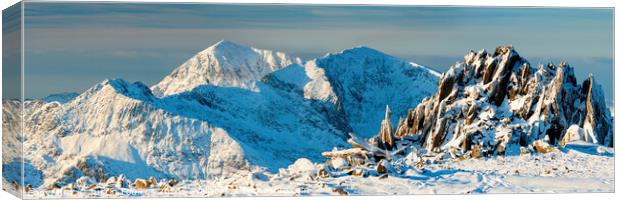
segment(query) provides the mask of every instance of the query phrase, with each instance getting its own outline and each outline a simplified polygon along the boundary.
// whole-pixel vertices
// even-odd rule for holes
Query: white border
[[[618,3],[612,0],[544,0],[546,1],[537,0],[501,1],[485,0],[437,0],[432,1],[424,0],[317,0],[299,0],[295,1],[289,0],[219,0],[215,1],[199,0],[150,0],[146,1],[130,0],[119,1],[107,0],[81,0],[81,2],[131,2],[190,3],[268,3],[272,4],[277,3],[314,4],[331,4],[336,5],[340,4],[399,5],[424,5],[447,6],[512,6],[525,7],[538,6],[561,7],[616,7]],[[490,199],[494,200],[503,199],[560,199],[564,200],[579,199],[618,199],[617,193],[571,193],[569,194],[554,194],[550,195],[542,194],[496,194],[474,195],[421,195],[399,196],[390,196],[387,198],[398,200],[403,199],[453,199],[457,198],[462,199]],[[385,199],[385,196],[362,196],[346,197],[330,196],[328,197],[305,197],[301,199]],[[618,55],[615,48],[619,42],[615,39],[618,35],[616,29],[619,16],[614,13],[614,66],[618,66]],[[615,79],[619,77],[620,70],[614,70],[614,102],[618,102],[620,83]],[[26,0],[26,2],[80,2],[80,0]],[[0,6],[4,9],[18,2],[18,0],[0,0]],[[4,191],[0,192],[0,199],[17,199],[16,197]],[[614,125],[615,128],[614,133],[618,133],[620,123],[616,121]],[[275,197],[256,197],[251,199],[272,199]],[[250,199],[246,196],[242,198],[223,198],[227,200],[240,199]],[[301,198],[287,197],[278,197],[278,199],[299,199]],[[618,145],[618,137],[615,137],[615,144]],[[618,180],[618,173],[615,173],[615,180]],[[1,93],[1,81],[2,79],[0,75],[0,95]],[[24,63],[22,51],[22,64]],[[613,116],[618,116],[617,111]],[[617,191],[617,183],[614,191]],[[615,159],[617,162],[618,158],[616,155]]]

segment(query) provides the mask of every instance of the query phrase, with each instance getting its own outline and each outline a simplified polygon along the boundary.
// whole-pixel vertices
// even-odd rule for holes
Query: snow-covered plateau
[[[24,101],[23,137],[20,122],[21,102],[3,99],[3,189],[13,193],[23,191],[26,198],[93,197],[125,197],[130,196],[163,197],[276,196],[509,193],[599,192],[614,192],[613,116],[606,104],[603,92],[593,76],[579,84],[569,64],[532,66],[510,46],[498,47],[494,53],[472,51],[446,72],[439,73],[421,65],[394,57],[367,47],[355,47],[307,61],[279,52],[248,47],[228,41],[221,41],[195,55],[153,86],[116,79],[105,80],[82,93],[53,94],[43,99]],[[19,176],[22,165],[25,170],[22,184]]]

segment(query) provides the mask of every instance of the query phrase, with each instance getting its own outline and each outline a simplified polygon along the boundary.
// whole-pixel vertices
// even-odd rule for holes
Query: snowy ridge
[[[16,100],[3,100],[2,117],[3,124],[2,145],[3,152],[2,156],[3,162],[8,163],[19,157],[22,152],[20,148],[19,139],[21,132],[21,122],[19,114],[21,111],[21,105],[20,101]]]
[[[248,82],[259,80],[264,76],[276,70],[287,66],[294,63],[301,64],[302,62],[300,58],[291,57],[281,52],[257,49],[240,45],[227,40],[223,40],[200,52],[188,60],[163,79],[162,81],[152,87],[153,93],[159,96],[165,96],[179,93],[190,90],[199,85],[206,84],[221,86],[246,87]]]
[[[33,102],[32,113],[26,120],[40,126],[29,126],[28,135],[25,143],[28,148],[25,156],[34,167],[42,170],[44,186],[69,184],[82,176],[91,176],[100,182],[109,177],[123,174],[130,179],[153,177],[183,179],[202,179],[213,178],[257,167],[272,171],[289,164],[299,157],[306,157],[321,160],[320,152],[343,144],[341,132],[334,128],[300,97],[279,91],[258,83],[259,92],[236,88],[204,85],[187,92],[162,98],[155,97],[147,86],[141,83],[129,83],[120,79],[105,81],[92,87],[74,100],[65,104]]]
[[[61,103],[66,103],[72,100],[76,97],[79,96],[79,93],[71,92],[64,92],[66,93],[62,93],[52,94],[47,96],[40,100],[47,102],[57,102],[63,104]]]
[[[302,93],[306,99],[318,100],[331,103],[331,109],[342,113],[354,133],[369,137],[376,134],[380,127],[376,123],[381,122],[384,105],[392,106],[396,116],[406,114],[408,108],[415,106],[425,97],[434,93],[438,77],[436,72],[420,65],[393,57],[371,48],[365,47],[357,47],[337,53],[328,54],[324,57],[308,61],[304,66],[296,65],[274,72],[266,79],[284,88]],[[396,122],[397,118],[392,118],[392,122]]]

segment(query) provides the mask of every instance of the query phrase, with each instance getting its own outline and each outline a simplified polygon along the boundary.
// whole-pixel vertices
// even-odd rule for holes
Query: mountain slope
[[[268,81],[283,88],[296,91],[303,94],[305,98],[330,103],[331,106],[324,105],[326,109],[341,113],[352,131],[359,135],[369,137],[378,132],[385,105],[389,105],[393,110],[395,117],[406,114],[407,109],[416,105],[425,97],[435,92],[436,85],[438,78],[438,73],[425,67],[390,56],[376,50],[366,47],[357,47],[309,61],[303,66],[295,65],[275,72],[267,77]],[[392,118],[392,122],[396,122],[397,118]]]
[[[36,102],[26,120],[37,126],[27,126],[26,159],[36,168],[42,170],[45,185],[56,184],[67,184],[84,175],[92,176],[98,180],[123,174],[132,179],[152,176],[161,178],[200,179],[223,176],[238,171],[258,167],[273,171],[286,166],[301,156],[316,160],[321,160],[320,152],[343,145],[343,134],[333,127],[302,98],[259,83],[253,87],[254,91],[245,89],[204,85],[187,92],[162,98],[155,97],[147,86],[140,83],[129,83],[119,79],[103,81],[66,104]]]
[[[246,87],[249,82],[259,80],[264,76],[276,70],[287,66],[294,63],[301,64],[301,59],[289,56],[281,52],[270,51],[243,46],[226,40],[223,40],[219,42],[195,55],[173,71],[170,75],[166,76],[162,81],[152,87],[153,93],[157,96],[164,96],[188,91],[199,85],[206,84],[221,86]]]

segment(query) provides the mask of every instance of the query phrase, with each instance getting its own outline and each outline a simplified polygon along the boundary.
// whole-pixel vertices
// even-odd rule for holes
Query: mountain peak
[[[343,50],[340,52],[332,54],[328,54],[332,56],[335,55],[347,55],[366,56],[385,56],[392,57],[376,49],[371,48],[366,46],[357,46],[355,47]]]
[[[228,45],[238,45],[238,44],[233,42],[229,40],[224,39],[222,40],[221,40],[214,44],[213,46]]]
[[[220,41],[209,47],[204,51],[214,53],[233,52],[237,52],[246,51],[244,52],[252,51],[252,47],[246,46],[227,40],[220,40]]]
[[[163,79],[163,80],[152,88],[153,92],[158,96],[163,96],[175,94],[190,90],[200,85],[207,84],[220,86],[248,88],[250,82],[259,80],[269,73],[295,63],[300,64],[302,59],[289,56],[283,53],[269,50],[264,50],[241,45],[227,40],[222,40],[200,52],[188,60]]]
[[[152,99],[153,95],[151,91],[148,86],[139,81],[137,82],[131,83],[125,80],[118,78],[114,79],[106,79],[92,87],[82,94],[79,98],[89,98],[93,96],[97,96],[100,94],[106,95],[111,94],[119,94],[131,98],[141,100],[148,100]]]

